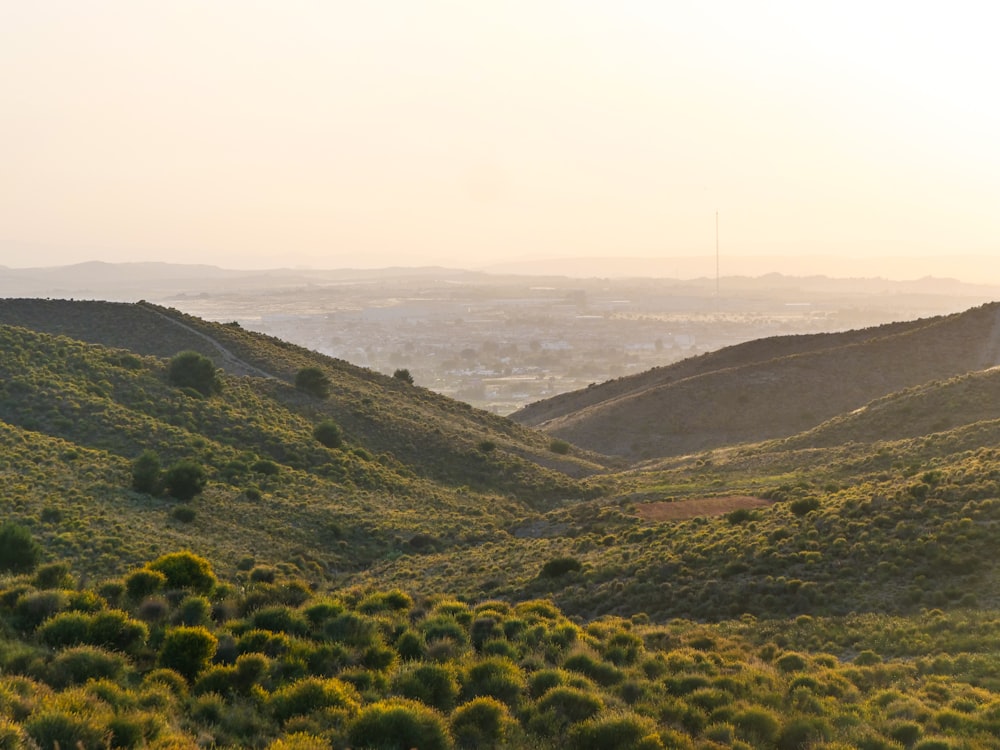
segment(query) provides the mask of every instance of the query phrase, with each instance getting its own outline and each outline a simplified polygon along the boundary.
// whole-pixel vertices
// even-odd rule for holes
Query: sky
[[[715,254],[717,213],[722,257],[839,257],[848,276],[851,258],[974,255],[1000,277],[1000,56],[994,38],[1000,14],[986,2],[773,2],[766,0],[493,0],[35,0],[0,3],[0,265],[32,268],[94,260],[196,262],[241,269],[292,266],[321,268],[440,264],[469,267],[536,258],[670,258]]]

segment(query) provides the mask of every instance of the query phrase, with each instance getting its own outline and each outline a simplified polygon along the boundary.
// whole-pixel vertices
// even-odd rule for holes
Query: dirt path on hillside
[[[269,379],[277,379],[275,376],[242,360],[212,337],[164,313],[152,306],[141,302],[136,303],[148,311],[201,338],[207,342],[216,350],[218,357],[223,363],[223,369],[232,374],[259,377]]]
[[[774,501],[752,496],[721,496],[719,497],[703,498],[670,502],[658,502],[644,503],[636,506],[636,512],[644,521],[655,522],[687,520],[698,517],[722,515],[738,509],[751,509],[769,506]]]

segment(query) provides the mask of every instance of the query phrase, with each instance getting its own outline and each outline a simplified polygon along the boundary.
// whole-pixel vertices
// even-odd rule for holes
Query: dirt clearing
[[[668,502],[655,502],[636,505],[636,514],[645,521],[653,522],[687,520],[698,517],[721,515],[739,509],[751,509],[769,506],[774,501],[752,496],[723,496]]]

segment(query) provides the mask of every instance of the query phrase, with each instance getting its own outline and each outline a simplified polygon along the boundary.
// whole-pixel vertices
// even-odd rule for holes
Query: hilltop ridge
[[[899,390],[993,366],[1000,361],[1000,306],[994,302],[961,313],[847,332],[761,339],[533,404],[512,415],[513,420],[536,427],[588,449],[635,460],[689,453],[729,444],[785,437],[811,428],[842,413],[858,409],[870,401]]]

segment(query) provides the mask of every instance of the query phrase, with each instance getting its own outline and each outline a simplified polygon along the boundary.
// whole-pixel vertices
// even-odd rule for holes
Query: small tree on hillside
[[[168,370],[168,378],[170,383],[181,388],[191,388],[207,396],[220,392],[222,387],[215,365],[210,359],[195,351],[186,351],[178,354],[172,358]]]
[[[0,526],[0,572],[24,573],[32,571],[36,566],[41,555],[41,548],[32,536],[29,530],[22,526],[8,522]]]
[[[161,476],[162,472],[160,460],[157,454],[151,450],[146,450],[132,463],[132,486],[134,490],[148,494],[155,495],[160,491]]]
[[[164,475],[163,482],[167,494],[176,499],[184,501],[189,500],[202,492],[207,482],[207,476],[204,468],[199,464],[189,460],[182,460],[171,466]]]
[[[323,445],[328,448],[337,448],[341,446],[342,442],[342,432],[339,426],[333,420],[325,420],[317,425],[314,429],[313,434],[314,438]]]
[[[405,368],[401,368],[396,370],[393,374],[393,378],[404,382],[413,386],[414,380],[409,370]]]
[[[296,388],[318,398],[324,399],[328,397],[330,393],[330,381],[326,374],[318,367],[306,367],[299,370],[295,378],[295,384]]]

